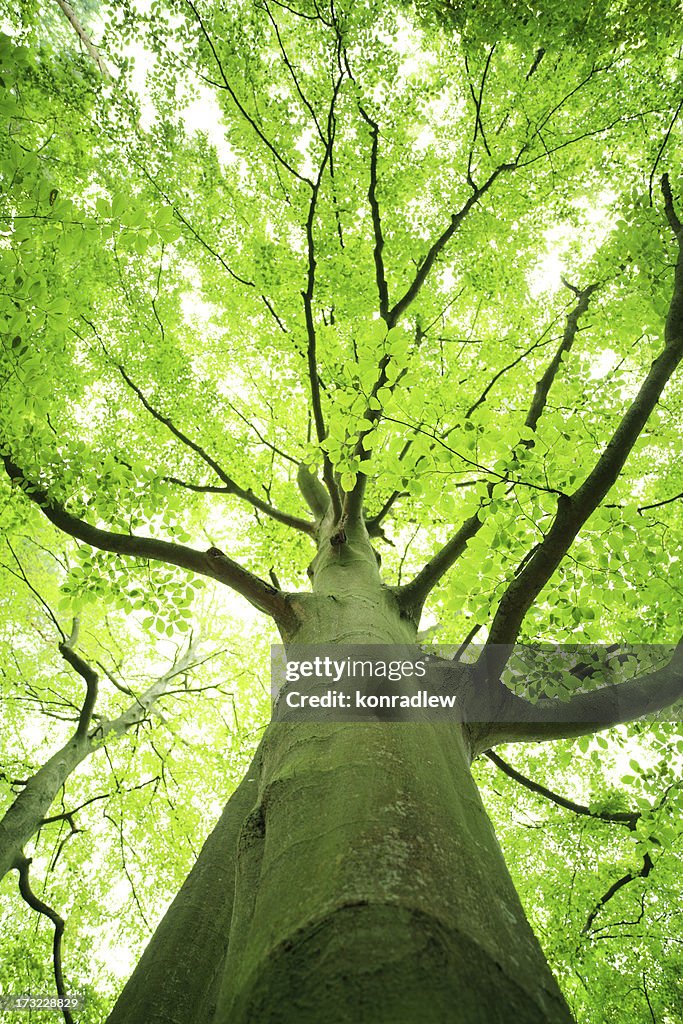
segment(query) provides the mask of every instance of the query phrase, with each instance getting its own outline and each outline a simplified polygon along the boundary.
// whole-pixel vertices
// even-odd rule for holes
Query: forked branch
[[[483,196],[487,193],[501,173],[514,168],[518,165],[514,161],[499,165],[482,185],[474,189],[458,212],[453,214],[448,225],[431,245],[424,259],[420,265],[411,283],[403,295],[388,312],[387,321],[389,327],[394,326],[419,293],[438,257],[471,211]]]
[[[683,231],[673,206],[668,180],[665,175],[662,184],[667,216],[678,241],[678,256],[675,270],[673,291],[665,327],[665,343],[662,352],[652,363],[648,374],[592,470],[573,494],[560,496],[554,521],[542,541],[519,569],[503,594],[492,623],[489,638],[489,645],[510,645],[515,642],[525,615],[562,561],[580,530],[613,486],[639,437],[663,390],[683,359]]]
[[[281,510],[258,497],[251,489],[241,487],[202,446],[197,443],[175,424],[171,418],[163,414],[150,403],[142,390],[132,379],[124,367],[118,363],[114,363],[125,383],[134,393],[151,416],[166,427],[173,435],[200,458],[216,475],[224,483],[222,488],[213,488],[200,485],[187,484],[174,477],[168,477],[169,482],[195,490],[234,495],[276,521],[305,533],[312,535],[314,527],[310,522]]]
[[[412,580],[401,589],[399,598],[404,609],[414,620],[418,619],[427,596],[465,551],[467,544],[481,528],[485,520],[487,503],[491,495],[493,484],[489,483],[487,498],[483,500],[476,512],[467,519],[453,536],[429,561]],[[570,351],[578,331],[580,318],[587,310],[590,298],[599,285],[592,284],[583,289],[577,289],[567,285],[577,297],[577,302],[568,314],[562,340],[557,350],[537,384],[525,420],[525,427],[535,431],[546,406],[549,393],[561,365],[563,357]],[[468,412],[468,417],[486,396],[486,390],[480,399]],[[533,442],[528,440],[520,443],[530,446]],[[520,356],[511,366],[520,361]]]

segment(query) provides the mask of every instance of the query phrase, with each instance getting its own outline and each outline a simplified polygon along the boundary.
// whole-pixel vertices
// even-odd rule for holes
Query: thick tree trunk
[[[569,1024],[572,1018],[527,921],[470,772],[467,730],[456,722],[273,722],[266,732],[253,767],[232,800],[110,1016],[108,1024],[347,1024]],[[323,547],[313,568],[314,593],[295,601],[300,627],[288,640],[298,643],[414,643],[416,629],[401,617],[392,593],[380,585],[376,565],[351,539],[333,558]]]

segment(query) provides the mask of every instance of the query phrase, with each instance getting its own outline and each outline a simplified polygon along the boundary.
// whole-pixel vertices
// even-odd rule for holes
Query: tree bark
[[[0,880],[13,867],[24,846],[38,830],[51,805],[68,777],[93,749],[87,737],[74,736],[55,753],[28,780],[22,791],[12,803],[0,821]]]
[[[571,1024],[571,1016],[524,913],[471,774],[467,727],[455,722],[272,722],[267,730],[253,767],[231,801],[110,1016],[108,1024],[254,1024],[347,1024],[445,1024]],[[295,600],[298,628],[287,638],[290,643],[414,644],[415,627],[401,615],[395,595],[381,585],[376,560],[363,529],[357,528],[338,548],[322,542],[312,567],[313,593]]]

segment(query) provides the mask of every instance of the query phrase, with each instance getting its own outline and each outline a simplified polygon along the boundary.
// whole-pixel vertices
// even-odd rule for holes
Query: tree
[[[680,593],[680,382],[674,377],[683,354],[683,274],[675,12],[665,3],[641,16],[609,3],[583,4],[570,20],[552,3],[521,15],[496,3],[414,9],[280,3],[221,5],[183,2],[102,8],[97,48],[71,6],[74,51],[52,48],[48,27],[30,4],[4,40],[3,244],[5,342],[0,440],[6,476],[7,530],[44,519],[75,544],[66,586],[69,612],[100,598],[128,613],[148,609],[146,627],[171,638],[189,624],[187,580],[212,580],[233,590],[271,621],[285,644],[374,644],[415,648],[421,623],[438,621],[440,643],[485,645],[477,663],[441,661],[463,709],[463,721],[363,723],[272,720],[247,771],[113,1010],[109,1021],[568,1021],[573,1019],[523,911],[470,772],[472,760],[502,743],[585,736],[672,706],[681,696]],[[546,679],[532,700],[510,677],[516,643],[578,641],[669,645],[665,666],[607,679],[575,668],[570,692]],[[601,814],[637,832],[642,812],[606,808]],[[599,904],[653,867],[649,858]],[[197,132],[192,120],[208,109],[216,124]],[[62,656],[79,671],[73,647],[63,643]],[[150,65],[143,92],[135,66]]]

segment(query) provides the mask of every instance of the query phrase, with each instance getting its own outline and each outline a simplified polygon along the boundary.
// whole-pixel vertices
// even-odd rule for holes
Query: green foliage
[[[34,486],[93,525],[224,551],[264,577],[274,568],[283,589],[304,590],[313,545],[226,486],[209,459],[239,488],[294,517],[308,514],[295,480],[299,462],[320,471],[326,457],[346,494],[366,475],[369,516],[392,504],[379,545],[386,582],[405,582],[479,508],[485,523],[430,596],[425,615],[443,642],[458,644],[477,626],[484,635],[507,583],[551,525],[559,493],[577,488],[603,449],[663,343],[676,251],[658,183],[666,169],[681,212],[680,77],[675,3],[585,2],[344,4],[321,15],[317,4],[201,3],[153,3],[74,5],[113,74],[104,77],[57,10],[43,18],[42,4],[2,5],[5,33],[0,38],[0,452],[11,455]],[[157,715],[100,751],[70,779],[55,814],[95,798],[77,817],[78,835],[62,820],[43,827],[32,849],[35,876],[68,923],[65,958],[71,984],[93,984],[92,1021],[122,982],[110,967],[125,950],[137,951],[179,883],[245,764],[267,714],[265,630],[241,624],[209,586],[179,568],[111,554],[62,538],[5,478],[0,484],[0,524],[11,545],[2,553],[2,806],[74,729],[84,685],[57,654],[58,634],[35,590],[68,633],[73,616],[81,616],[83,653],[104,667],[97,713],[112,720],[130,703],[117,681],[137,692],[165,670],[198,627],[205,652],[229,650],[202,669],[198,685],[164,698]],[[580,1021],[640,1021],[676,1019],[681,969],[673,883],[680,860],[677,788],[653,811],[673,779],[668,758],[675,731],[600,737],[524,755],[529,772],[559,786],[571,767],[573,792],[600,807],[643,811],[636,834],[593,820],[581,827],[482,770],[482,781],[525,902]],[[596,510],[524,621],[522,639],[555,642],[670,642],[678,639],[681,587],[681,387],[673,380],[604,503]],[[50,929],[17,904],[15,878],[2,886],[3,913],[17,913],[17,928],[3,930],[1,982],[6,989],[49,987]],[[382,254],[391,304],[408,293],[436,241],[459,211],[468,211],[395,325],[380,316],[371,199],[372,123],[377,125],[376,197],[383,230]],[[535,429],[526,424],[530,398],[560,341],[576,297],[559,276],[578,288],[599,284]],[[321,440],[311,426],[309,344],[303,299],[311,267],[307,225],[314,239],[316,363],[328,436]],[[581,930],[597,898],[652,850],[653,873],[624,888],[586,936]],[[500,171],[469,209],[472,195]]]

